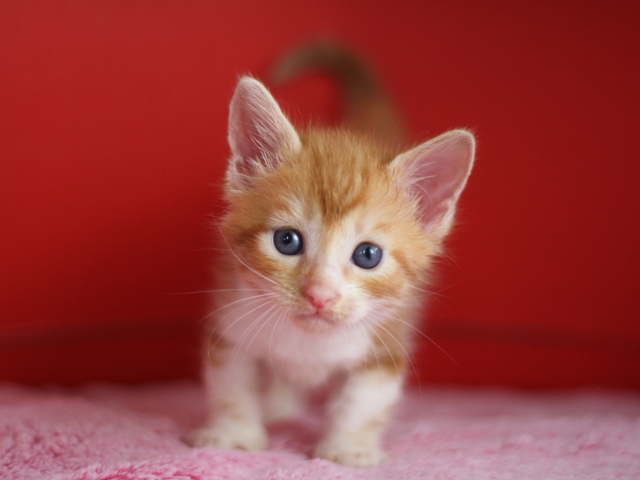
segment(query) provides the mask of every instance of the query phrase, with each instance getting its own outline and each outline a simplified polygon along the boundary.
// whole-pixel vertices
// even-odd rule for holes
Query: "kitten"
[[[217,267],[218,281],[205,361],[204,376],[211,415],[206,425],[190,435],[190,445],[255,450],[267,448],[265,423],[301,414],[304,393],[323,385],[334,385],[327,409],[326,429],[312,455],[350,466],[378,465],[385,457],[380,445],[381,432],[401,393],[412,331],[420,315],[424,286],[431,261],[439,252],[453,221],[456,203],[467,181],[474,159],[474,137],[466,130],[453,130],[403,152],[394,146],[399,127],[388,124],[392,108],[366,69],[352,56],[334,47],[323,53],[319,46],[284,69],[284,78],[314,63],[339,73],[347,88],[352,122],[348,127],[295,129],[267,89],[257,79],[241,77],[231,101],[228,138],[232,150],[224,185],[228,210],[218,227],[224,252]],[[371,117],[372,112],[381,113],[382,119]]]

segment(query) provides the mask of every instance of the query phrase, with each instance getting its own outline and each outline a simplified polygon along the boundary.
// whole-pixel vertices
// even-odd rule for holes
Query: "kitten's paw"
[[[347,466],[354,467],[371,467],[381,464],[387,458],[385,453],[378,447],[374,445],[361,443],[339,442],[334,441],[332,442],[321,442],[316,448],[313,455],[314,457],[324,459]]]
[[[226,423],[202,427],[192,432],[187,436],[186,440],[189,445],[196,448],[206,447],[210,447],[226,449],[239,449],[253,451],[266,449],[268,442],[268,438],[264,428],[257,426],[251,426],[239,423]]]

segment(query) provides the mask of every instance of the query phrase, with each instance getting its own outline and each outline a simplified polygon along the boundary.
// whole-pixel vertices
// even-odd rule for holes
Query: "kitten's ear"
[[[273,170],[287,153],[293,153],[301,148],[300,140],[295,130],[269,91],[258,81],[249,77],[242,77],[238,84],[230,105],[228,132],[228,139],[232,154],[227,172],[227,182],[232,189],[242,190],[251,186],[256,177],[263,175]]]
[[[444,238],[452,226],[457,201],[464,188],[473,164],[475,151],[475,140],[472,134],[465,130],[454,130],[443,134],[416,147],[396,157],[390,165],[392,169],[399,169],[401,179],[408,184],[411,192],[419,199],[423,213],[424,230],[440,238]]]

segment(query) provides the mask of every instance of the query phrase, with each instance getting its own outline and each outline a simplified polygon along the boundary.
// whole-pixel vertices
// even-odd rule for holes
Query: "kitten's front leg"
[[[228,449],[261,450],[266,448],[268,441],[267,434],[262,422],[257,379],[257,365],[252,361],[246,361],[241,364],[225,355],[206,363],[204,377],[210,417],[206,425],[192,432],[187,439],[190,446],[201,447],[209,446]]]
[[[314,451],[314,456],[349,466],[361,467],[378,465],[386,458],[380,446],[380,436],[393,407],[401,394],[402,384],[402,376],[394,369],[372,368],[352,372],[346,380],[344,385],[329,406],[329,421],[326,433]]]

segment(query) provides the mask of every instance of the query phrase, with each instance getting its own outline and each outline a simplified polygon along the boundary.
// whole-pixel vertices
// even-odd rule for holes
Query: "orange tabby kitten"
[[[229,138],[231,153],[224,190],[228,208],[219,228],[226,254],[222,255],[204,373],[211,414],[207,424],[190,435],[191,445],[256,450],[268,446],[264,423],[300,414],[302,406],[301,394],[330,382],[334,387],[327,411],[326,430],[312,455],[352,466],[371,466],[385,459],[380,446],[381,432],[401,393],[411,335],[419,315],[426,274],[452,224],[457,201],[467,181],[474,158],[474,137],[467,130],[453,130],[403,152],[394,146],[399,127],[389,123],[392,108],[365,68],[355,59],[335,48],[315,47],[284,65],[280,73],[285,77],[314,63],[339,73],[348,91],[350,125],[343,128],[295,129],[267,89],[255,78],[241,78],[230,105]]]

